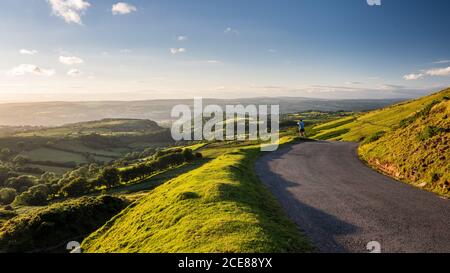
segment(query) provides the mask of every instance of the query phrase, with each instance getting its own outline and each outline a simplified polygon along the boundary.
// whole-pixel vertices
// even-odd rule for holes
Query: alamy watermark
[[[171,112],[171,117],[178,119],[173,123],[171,131],[172,137],[175,141],[206,140],[212,141],[213,140],[226,141],[234,140],[243,141],[247,140],[254,141],[261,141],[261,151],[274,151],[278,149],[279,143],[279,118],[280,112],[279,105],[243,105],[226,105],[224,108],[218,105],[203,105],[203,99],[197,96],[194,100],[193,112],[190,106],[186,105],[176,105]]]

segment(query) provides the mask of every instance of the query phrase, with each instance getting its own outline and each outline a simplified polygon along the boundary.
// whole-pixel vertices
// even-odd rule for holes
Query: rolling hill
[[[146,134],[159,132],[165,130],[165,128],[160,127],[157,123],[151,120],[135,119],[113,119],[109,118],[96,121],[81,122],[72,124],[69,124],[51,128],[45,128],[37,130],[33,130],[16,134],[16,136],[24,137],[31,136],[51,137],[80,136],[94,134],[108,136],[129,135]]]
[[[111,119],[83,122],[55,127],[29,127],[18,130],[11,130],[9,134],[0,137],[0,150],[9,151],[4,161],[12,161],[17,155],[25,158],[23,167],[41,172],[48,171],[61,174],[81,164],[94,163],[107,163],[133,152],[140,152],[145,149],[163,147],[173,142],[169,129],[161,127],[155,122],[150,120],[128,119]]]
[[[313,128],[313,139],[355,141],[361,143],[359,150],[360,157],[374,168],[397,179],[445,196],[450,196],[450,157],[449,153],[450,147],[450,123],[449,119],[450,111],[450,88],[440,92],[414,100],[402,103],[367,113],[330,122]]]

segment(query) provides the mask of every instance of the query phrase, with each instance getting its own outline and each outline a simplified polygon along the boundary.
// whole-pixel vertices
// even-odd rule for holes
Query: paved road
[[[263,156],[256,164],[255,168],[260,178],[274,194],[288,214],[312,240],[321,252],[367,252],[366,247],[369,241],[378,241],[381,245],[381,252],[450,252],[450,200],[445,200],[433,194],[394,180],[378,173],[364,165],[357,157],[357,144],[340,142],[315,142],[311,141],[298,144]]]

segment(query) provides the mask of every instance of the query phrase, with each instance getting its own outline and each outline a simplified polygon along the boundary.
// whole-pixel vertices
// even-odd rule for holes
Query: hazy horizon
[[[289,97],[302,97],[330,99],[379,99],[419,97],[450,86],[450,54],[447,15],[450,5],[449,1],[437,0],[431,5],[426,1],[381,1],[381,6],[369,6],[366,0],[332,1],[305,0],[299,1],[261,1],[251,0],[239,2],[198,0],[194,2],[175,0],[156,1],[128,0],[124,2],[81,0],[3,0],[0,16],[0,103],[18,102],[69,101],[119,101],[161,99],[189,99],[195,96],[216,98]]]

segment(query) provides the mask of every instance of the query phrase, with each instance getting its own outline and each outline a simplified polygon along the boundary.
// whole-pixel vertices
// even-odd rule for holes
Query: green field
[[[71,153],[63,151],[53,149],[45,148],[40,148],[30,151],[24,152],[21,154],[27,157],[33,161],[42,161],[43,159],[54,162],[58,162],[62,163],[66,162],[87,163],[86,158],[81,155],[75,153]]]

